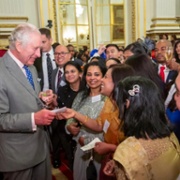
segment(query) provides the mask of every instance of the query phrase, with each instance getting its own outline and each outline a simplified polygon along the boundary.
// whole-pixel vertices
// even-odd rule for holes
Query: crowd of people
[[[139,180],[158,179],[176,180],[180,173],[180,94],[180,40],[174,37],[170,42],[164,34],[156,43],[147,37],[143,42],[140,38],[123,48],[115,44],[101,45],[98,49],[89,50],[86,46],[77,53],[72,43],[66,46],[59,43],[53,43],[50,30],[46,28],[38,28],[31,24],[24,23],[17,26],[12,32],[9,39],[9,49],[0,60],[0,149],[0,165],[1,179],[8,180],[34,180],[38,179],[52,180],[51,166],[58,169],[61,165],[60,153],[64,152],[68,162],[68,167],[73,173],[73,180],[108,180],[135,179]],[[96,141],[93,146],[86,150],[82,147]]]

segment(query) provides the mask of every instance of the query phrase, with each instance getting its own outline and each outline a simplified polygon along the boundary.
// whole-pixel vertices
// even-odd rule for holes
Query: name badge
[[[38,84],[41,80],[41,78],[37,78],[37,79]]]
[[[109,129],[110,124],[108,120],[106,120],[104,124],[103,129],[104,133],[107,133],[108,127]]]
[[[96,102],[101,100],[101,95],[96,95],[98,96],[93,96],[92,99],[92,103]]]
[[[66,82],[62,80],[60,83],[60,87],[61,85],[62,87],[66,85]]]

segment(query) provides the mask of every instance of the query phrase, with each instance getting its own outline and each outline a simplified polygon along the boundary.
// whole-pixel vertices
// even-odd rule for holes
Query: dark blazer
[[[37,58],[34,63],[34,67],[35,66],[38,73],[38,77],[40,81],[40,86],[42,91],[43,90],[44,82],[43,70],[42,63],[42,54],[41,52],[41,57]]]
[[[174,82],[178,74],[177,71],[171,70],[170,70],[166,79],[165,85],[166,84],[167,84],[171,82],[172,80]],[[158,72],[158,63],[154,61],[155,62],[154,65],[157,72]]]
[[[178,74],[178,72],[173,70],[169,71],[165,84],[165,96],[166,98],[173,83],[174,85],[175,81],[175,80]]]
[[[42,55],[41,53],[41,57],[37,58],[34,63],[34,65],[36,68],[38,75],[39,81],[40,79],[40,86],[42,91],[44,84],[43,70],[42,65]]]
[[[57,68],[53,70],[52,75],[52,80],[51,85],[52,83],[52,89],[54,93],[58,93],[56,91],[56,87],[57,85],[55,81],[56,80],[56,76],[58,72],[58,66]],[[63,73],[61,80],[62,81],[63,81],[64,86],[66,83],[64,74]],[[61,81],[61,83],[62,83],[62,82]]]
[[[173,81],[174,82],[178,74],[177,71],[172,70],[170,71],[169,72],[166,80],[166,84],[167,84]]]
[[[40,87],[36,70],[34,66],[29,67],[33,77],[35,88],[35,90],[33,90],[30,84],[20,68],[14,61],[7,52],[0,60],[0,112],[1,116],[0,117],[0,171],[4,172],[9,171],[18,171],[26,169],[34,166],[40,163],[45,160],[48,151],[47,142],[47,135],[42,126],[37,126],[37,129],[34,133],[32,130],[31,113],[36,112],[43,108],[42,104],[38,96],[40,91]]]

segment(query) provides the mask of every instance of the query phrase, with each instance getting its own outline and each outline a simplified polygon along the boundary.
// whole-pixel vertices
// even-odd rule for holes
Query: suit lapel
[[[31,94],[36,97],[37,97],[37,92],[33,90],[25,75],[23,73],[21,69],[20,68],[9,55],[10,54],[6,54],[6,57],[4,58],[5,60],[4,62],[7,69],[8,72],[9,70],[9,72],[23,87]],[[35,88],[37,88],[37,82],[35,82]],[[34,79],[35,77],[34,72],[32,72],[33,76]]]

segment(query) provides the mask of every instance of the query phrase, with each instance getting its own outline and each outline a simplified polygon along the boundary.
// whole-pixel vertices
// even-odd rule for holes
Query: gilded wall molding
[[[135,3],[137,3],[137,18],[136,25],[137,23],[140,24],[140,0],[139,0]],[[139,39],[140,35],[140,27],[138,24],[137,29],[138,27],[137,32],[137,36]],[[136,37],[136,39],[137,39],[137,38]]]
[[[133,0],[131,1],[132,5],[132,15],[131,13],[132,21],[132,41],[135,41],[136,39],[136,4],[135,0]]]
[[[40,26],[42,27],[46,26],[44,25],[44,21],[43,8],[43,4],[42,0],[39,0],[39,9],[40,13],[39,11],[40,17]]]
[[[17,20],[28,21],[28,17],[20,17],[18,16],[16,17],[12,16],[14,17],[8,16],[0,16],[0,20]]]
[[[172,34],[177,33],[179,34],[179,30],[169,29],[155,29],[157,30],[152,29],[145,32],[149,33],[147,34],[152,34],[156,32],[159,33],[163,33],[168,32],[168,34],[170,33],[174,33]]]
[[[156,27],[179,27],[180,25],[180,24],[153,24],[149,27],[153,28]]]
[[[53,0],[53,20],[54,24],[53,22],[54,26],[54,32],[55,40],[57,43],[59,38],[58,37],[58,32],[57,28],[58,30],[57,23],[57,17],[56,4],[56,0]]]
[[[146,16],[147,12],[146,7],[147,7],[147,3],[146,0],[144,0],[144,38],[146,35],[146,21],[147,17]]]
[[[0,28],[14,28],[19,24],[0,24]],[[2,31],[1,30],[1,32],[2,32]]]
[[[27,22],[29,18],[25,16],[0,16],[0,39],[1,39],[0,43],[0,47],[5,47],[9,44],[8,39],[9,36],[13,29],[17,27],[18,24],[23,22]]]
[[[58,42],[58,37],[57,26],[57,22],[56,18],[57,19],[56,4],[56,0],[48,0],[48,9],[49,19],[52,20],[53,24],[53,28],[52,26],[51,31],[54,42]]]
[[[165,21],[170,20],[170,21],[178,19],[176,18],[152,18],[152,21],[156,21],[159,20],[163,21],[164,20]]]

